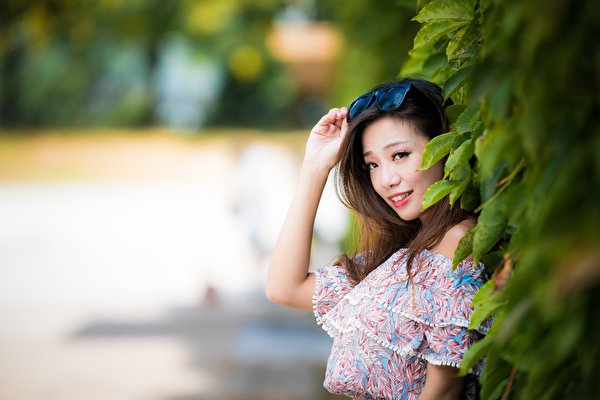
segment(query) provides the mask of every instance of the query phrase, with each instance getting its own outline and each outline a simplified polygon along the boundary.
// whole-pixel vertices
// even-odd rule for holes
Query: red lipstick
[[[397,193],[390,196],[388,198],[396,208],[404,206],[410,199],[413,191],[409,189],[409,191]]]

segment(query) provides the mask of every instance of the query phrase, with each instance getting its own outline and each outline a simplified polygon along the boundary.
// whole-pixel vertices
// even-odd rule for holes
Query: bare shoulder
[[[440,242],[434,249],[435,252],[443,255],[448,258],[453,258],[456,249],[460,241],[465,235],[470,228],[475,224],[475,220],[465,220],[450,228],[444,235]]]

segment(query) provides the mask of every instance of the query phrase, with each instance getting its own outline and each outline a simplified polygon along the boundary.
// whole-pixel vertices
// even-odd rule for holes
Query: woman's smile
[[[408,202],[413,191],[411,190],[402,193],[398,193],[388,197],[388,198],[392,203],[394,207],[400,207],[404,205]]]
[[[374,122],[365,128],[362,138],[364,163],[369,172],[372,186],[375,191],[398,215],[401,219],[408,221],[420,218],[422,211],[422,201],[424,193],[435,182],[443,178],[443,169],[441,163],[438,163],[427,170],[419,170],[422,162],[422,152],[429,141],[428,137],[421,133],[411,124],[402,120],[385,117]]]

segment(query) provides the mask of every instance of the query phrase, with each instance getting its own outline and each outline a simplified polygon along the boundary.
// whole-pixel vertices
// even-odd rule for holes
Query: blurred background
[[[292,195],[305,138],[310,128],[328,108],[343,105],[375,84],[396,78],[418,26],[412,21],[416,1],[394,1],[374,7],[370,1],[248,0],[51,0],[43,1],[5,0],[0,3],[0,398],[15,400],[67,399],[104,400],[287,399],[333,399],[321,388],[330,339],[314,322],[311,312],[290,310],[269,303],[263,295],[267,261]],[[329,186],[317,215],[313,265],[325,265],[348,246],[352,223]]]

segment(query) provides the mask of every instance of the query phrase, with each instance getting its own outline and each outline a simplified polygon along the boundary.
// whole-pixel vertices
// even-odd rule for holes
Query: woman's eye
[[[376,168],[377,168],[377,164],[373,162],[368,162],[364,164],[364,168],[367,170],[372,170]]]
[[[393,154],[392,159],[395,160],[403,158],[409,155],[409,153],[407,152],[398,152]]]

